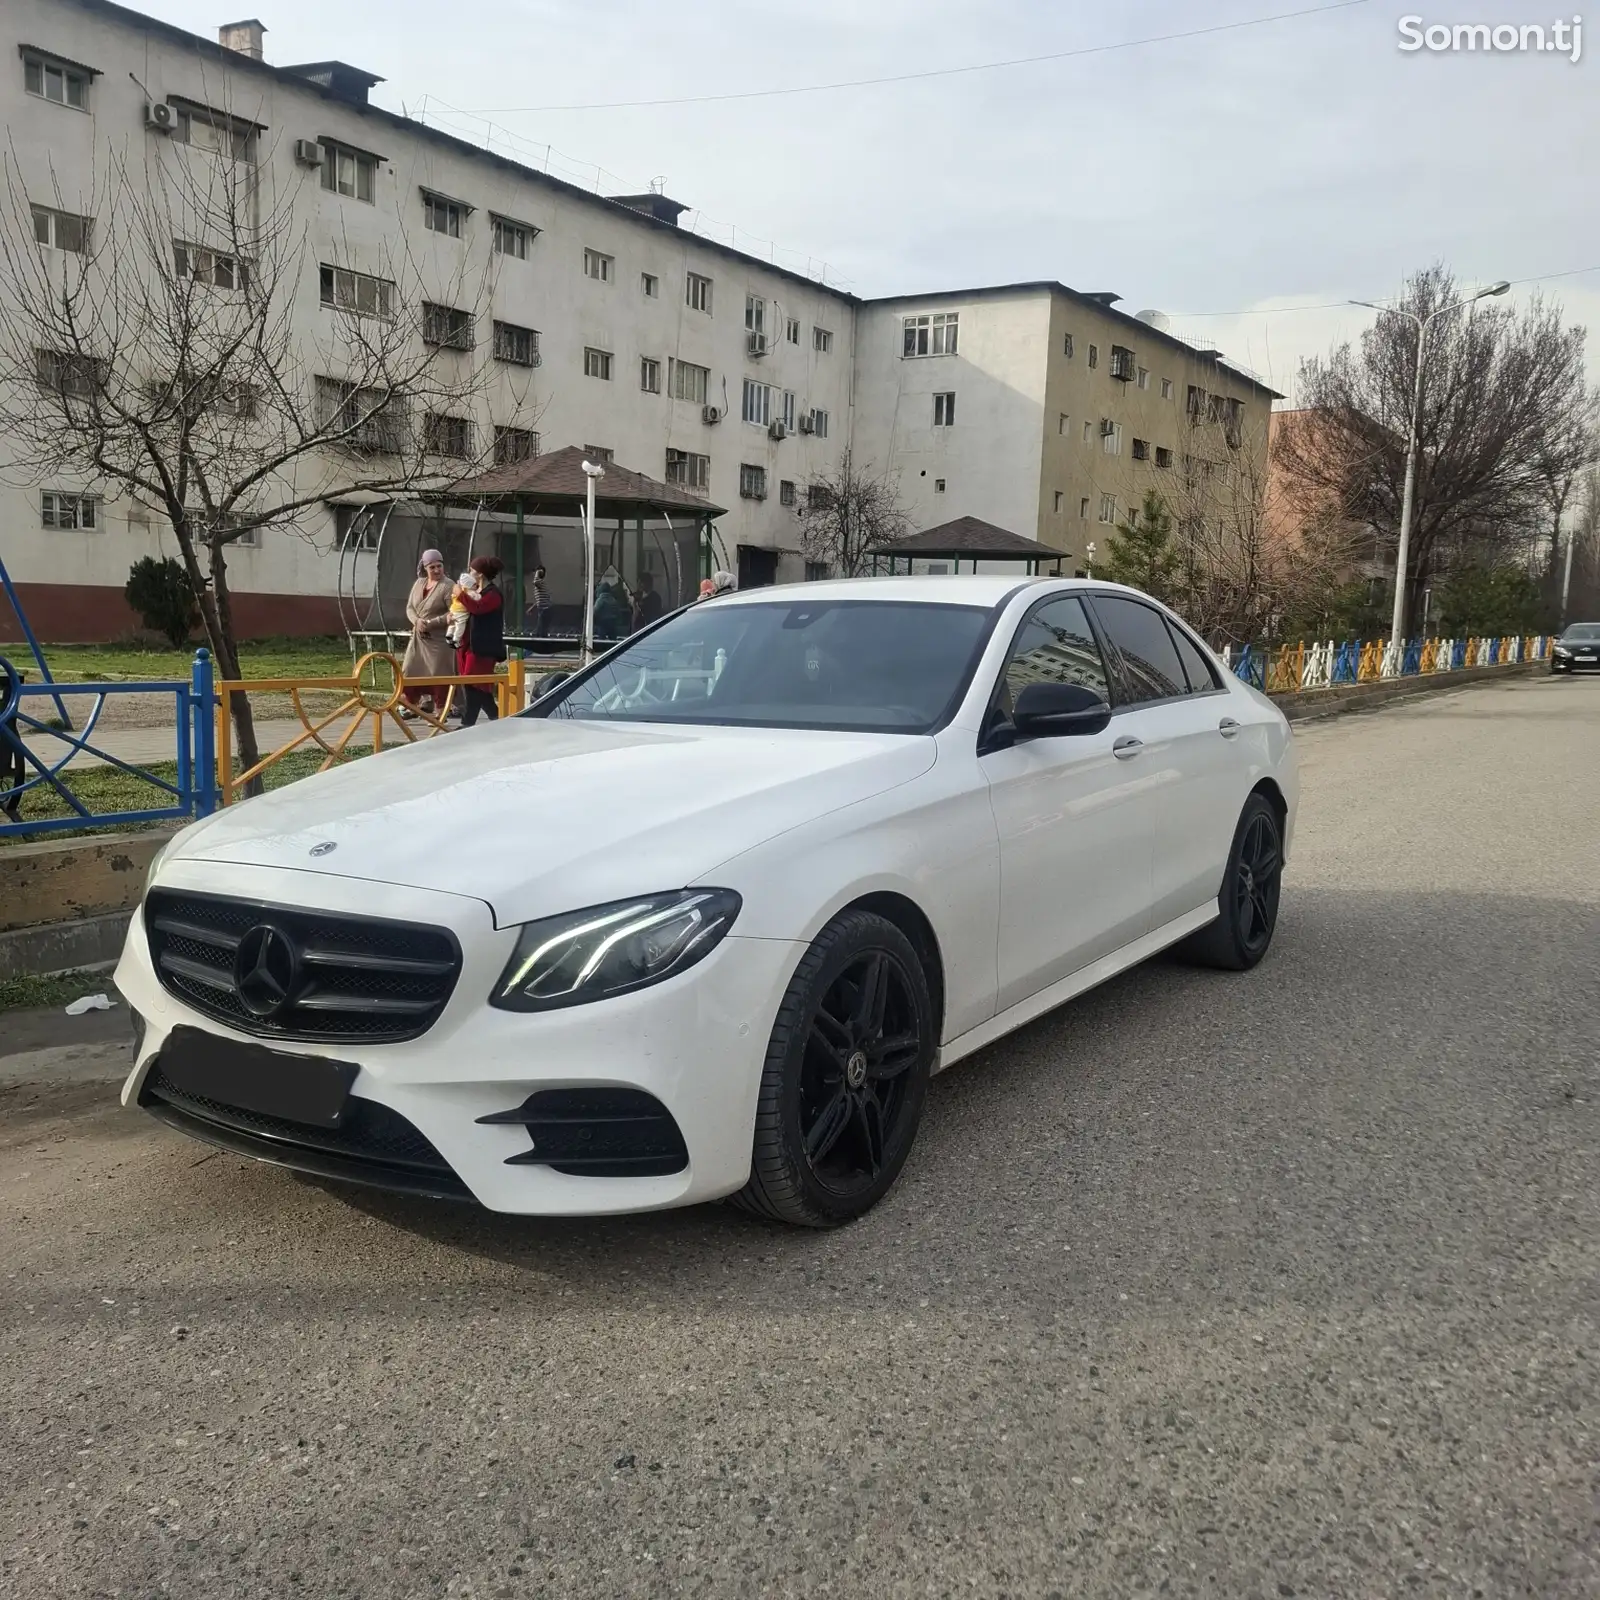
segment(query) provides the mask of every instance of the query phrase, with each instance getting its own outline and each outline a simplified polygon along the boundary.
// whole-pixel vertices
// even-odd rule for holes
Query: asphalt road
[[[1600,1115],[1600,683],[1539,680],[1485,687],[1301,729],[1305,800],[1277,945],[1256,974],[1235,978],[1153,963],[937,1079],[911,1167],[890,1199],[859,1226],[827,1236],[773,1230],[721,1208],[599,1223],[538,1223],[318,1187],[193,1144],[111,1104],[103,1080],[7,1090],[0,1104],[0,1591],[7,1596],[845,1596],[1592,1596],[1600,1594]]]

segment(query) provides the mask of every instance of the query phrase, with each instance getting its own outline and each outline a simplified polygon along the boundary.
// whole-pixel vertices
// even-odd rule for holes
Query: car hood
[[[179,834],[167,859],[274,867],[430,889],[478,898],[490,905],[500,926],[635,894],[701,882],[719,864],[803,822],[910,781],[933,765],[937,748],[931,737],[604,723],[518,717],[375,754],[228,808]]]

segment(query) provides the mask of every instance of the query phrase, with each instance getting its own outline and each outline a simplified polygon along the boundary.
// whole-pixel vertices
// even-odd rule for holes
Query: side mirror
[[[1067,737],[1091,735],[1104,730],[1109,724],[1111,713],[1110,706],[1093,691],[1080,685],[1052,683],[1027,684],[1016,696],[1012,719],[1017,738]]]
[[[541,675],[533,684],[532,700],[537,700],[552,691],[573,675],[569,671],[559,670]]]

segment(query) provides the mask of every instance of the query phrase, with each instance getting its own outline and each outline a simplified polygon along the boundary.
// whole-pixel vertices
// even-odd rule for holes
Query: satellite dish
[[[1136,313],[1136,319],[1147,324],[1157,331],[1166,332],[1170,327],[1170,320],[1167,315],[1156,309],[1145,309]]]

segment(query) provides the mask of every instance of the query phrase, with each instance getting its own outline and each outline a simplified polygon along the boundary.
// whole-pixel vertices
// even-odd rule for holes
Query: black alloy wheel
[[[875,914],[853,909],[832,921],[804,956],[786,995],[769,1046],[758,1103],[751,1180],[736,1198],[745,1208],[776,1220],[812,1226],[834,1226],[864,1213],[889,1190],[909,1153],[922,1110],[936,1043],[937,1026],[927,979],[916,950],[900,929]]]
[[[1240,972],[1254,967],[1266,954],[1274,934],[1280,904],[1283,861],[1282,829],[1277,810],[1260,792],[1251,794],[1241,815],[1219,893],[1219,917],[1185,941],[1183,953],[1203,965]]]

